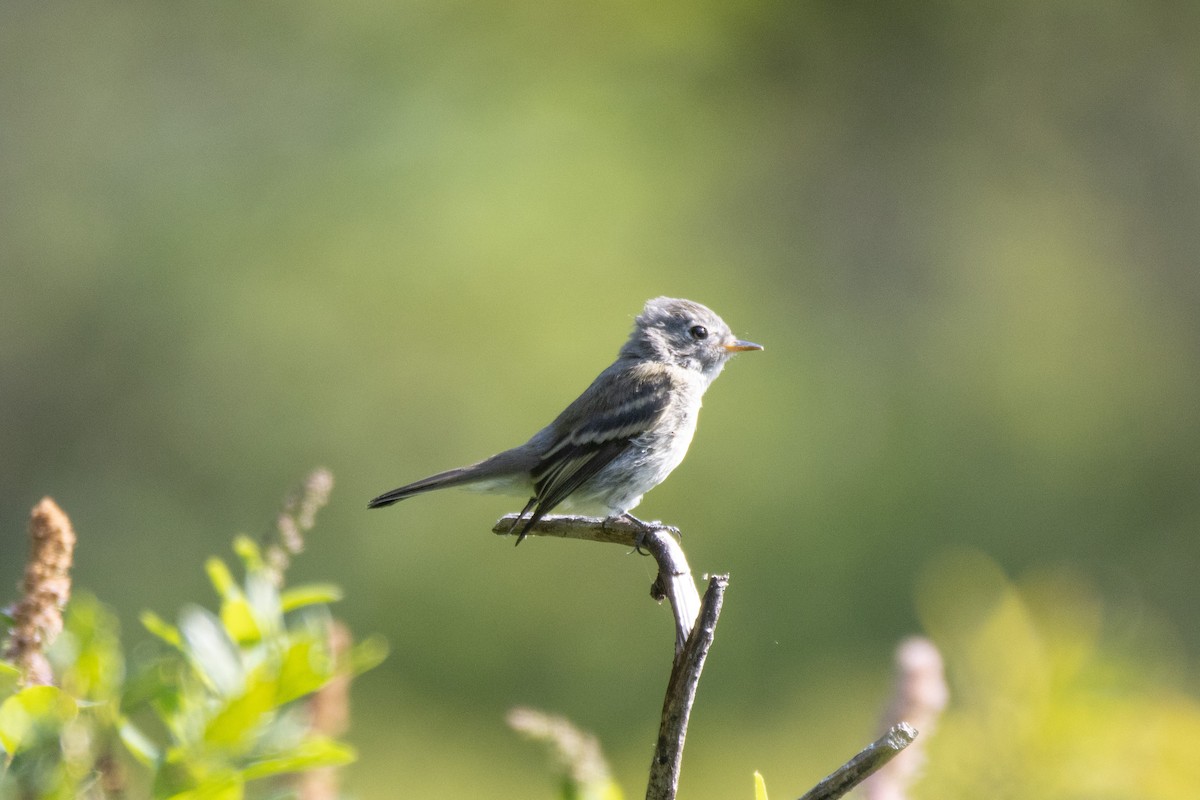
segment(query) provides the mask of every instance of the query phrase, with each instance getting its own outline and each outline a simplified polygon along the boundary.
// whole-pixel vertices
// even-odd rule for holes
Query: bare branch
[[[549,536],[618,544],[634,547],[640,534],[644,535],[647,530],[624,518],[614,517],[609,518],[569,515],[547,515],[530,529],[530,535]],[[518,514],[507,514],[498,520],[492,530],[494,534],[505,535],[511,534],[518,519]],[[646,523],[647,528],[678,534],[678,529],[658,523]]]
[[[656,559],[659,571],[650,593],[657,600],[668,599],[674,612],[676,629],[676,645],[646,794],[647,800],[675,800],[687,727],[699,679],[714,633],[728,579],[727,575],[712,576],[702,602],[697,591],[684,553],[675,537],[679,530],[657,523],[638,523],[622,519],[567,516],[550,516],[542,519],[527,532],[532,535],[553,536],[617,544],[632,548],[644,548]],[[507,515],[494,526],[493,533],[511,534],[518,515]]]
[[[676,657],[668,685],[661,718],[659,735],[651,765],[646,797],[650,800],[672,800],[676,796],[687,727],[699,679],[709,648],[713,641],[716,623],[722,607],[724,592],[728,583],[727,574],[710,577],[708,588],[701,603],[696,624],[683,649]]]
[[[893,727],[882,737],[866,747],[846,763],[821,781],[812,789],[803,795],[799,800],[834,800],[844,795],[877,770],[881,768],[912,742],[917,735],[917,731],[907,723],[901,722]]]

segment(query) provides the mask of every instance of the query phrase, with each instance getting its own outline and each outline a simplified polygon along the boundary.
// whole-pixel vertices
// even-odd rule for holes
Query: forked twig
[[[727,575],[711,576],[703,601],[699,596],[685,556],[676,538],[678,530],[656,523],[638,524],[624,519],[569,516],[547,516],[529,529],[527,534],[559,537],[618,544],[631,548],[644,548],[658,563],[658,574],[651,588],[652,598],[669,600],[675,619],[675,649],[646,794],[647,800],[675,800],[687,727],[699,679],[714,633],[728,579]],[[508,515],[498,521],[492,532],[508,535],[513,529],[516,515]]]

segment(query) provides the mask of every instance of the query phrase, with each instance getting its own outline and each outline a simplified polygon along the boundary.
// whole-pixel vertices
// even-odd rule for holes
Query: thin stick
[[[821,781],[812,789],[803,795],[799,800],[834,800],[843,796],[870,775],[882,767],[913,741],[917,735],[917,731],[907,723],[902,722],[895,725],[882,737],[866,747],[846,763]]]
[[[647,800],[674,800],[677,791],[686,731],[700,676],[709,648],[713,641],[716,623],[722,606],[724,592],[728,583],[728,575],[717,575],[710,578],[708,588],[701,603],[697,622],[682,651],[675,659],[664,701],[659,734],[651,766],[646,796]]]
[[[645,548],[656,560],[660,569],[650,593],[657,600],[668,599],[674,612],[676,629],[676,647],[661,716],[659,733],[651,765],[646,797],[650,800],[674,800],[677,790],[686,731],[702,668],[712,642],[728,579],[727,575],[711,576],[703,601],[699,597],[685,556],[676,539],[677,530],[657,523],[638,524],[626,520],[568,516],[543,517],[528,534],[580,539]],[[512,531],[517,515],[508,515],[497,522],[492,532],[506,535]]]

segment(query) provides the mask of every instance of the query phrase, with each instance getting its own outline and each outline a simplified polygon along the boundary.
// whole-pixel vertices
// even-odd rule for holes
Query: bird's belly
[[[563,504],[580,513],[604,513],[615,516],[625,513],[638,505],[644,494],[665,480],[684,458],[696,430],[696,414],[689,415],[670,432],[651,431],[633,440],[629,449],[582,486]]]

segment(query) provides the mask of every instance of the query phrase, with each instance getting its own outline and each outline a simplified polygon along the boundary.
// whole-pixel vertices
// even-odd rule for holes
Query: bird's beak
[[[760,350],[764,350],[763,346],[758,344],[742,340],[733,340],[735,341],[724,344],[724,348],[728,351],[733,352]]]

